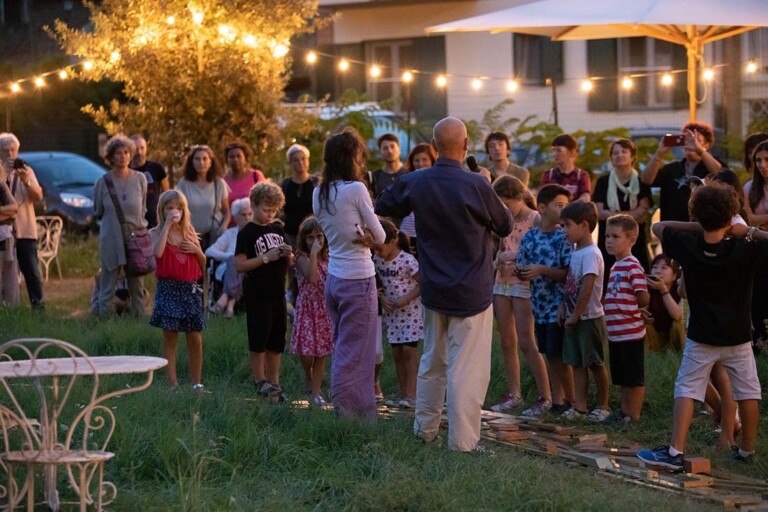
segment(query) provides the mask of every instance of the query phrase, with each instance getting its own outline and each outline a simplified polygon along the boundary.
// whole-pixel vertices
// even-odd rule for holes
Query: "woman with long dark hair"
[[[333,327],[334,354],[331,373],[331,399],[339,417],[374,422],[376,417],[376,406],[374,392],[374,372],[376,352],[377,290],[375,280],[375,271],[370,249],[371,245],[384,243],[385,234],[374,212],[370,196],[362,180],[366,153],[365,144],[354,129],[348,128],[326,141],[323,154],[324,166],[322,184],[313,192],[313,210],[325,234],[329,249],[329,267],[325,290],[325,297]]]
[[[768,229],[768,140],[758,143],[751,154],[752,166],[752,179],[744,184],[744,207],[749,225],[758,227],[763,230]],[[760,266],[756,274],[753,287],[752,313],[753,333],[753,339],[755,343],[756,351],[760,351],[768,340],[768,333],[765,322],[768,317],[768,295],[765,291],[768,286],[768,269],[764,266]]]

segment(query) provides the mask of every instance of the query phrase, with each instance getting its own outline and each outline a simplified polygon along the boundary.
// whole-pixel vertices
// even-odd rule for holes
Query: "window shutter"
[[[676,73],[674,76],[673,96],[672,100],[674,109],[687,109],[688,105],[687,82],[687,71],[682,73]],[[687,68],[687,53],[685,47],[678,45],[673,45],[672,54],[672,65],[675,70]]]
[[[540,54],[541,56],[541,62],[540,67],[543,79],[550,78],[560,85],[564,80],[563,63],[563,42],[559,41],[553,41],[549,38],[545,37],[539,37],[541,48]]]
[[[444,118],[447,114],[446,94],[441,91],[435,92],[435,79],[437,74],[446,72],[445,36],[431,36],[414,39],[414,43],[416,51],[416,69],[425,71],[434,74],[427,74],[416,77],[415,84],[416,114],[418,122],[435,121]]]
[[[587,40],[587,63],[588,75],[596,77],[605,77],[593,82],[593,88],[588,97],[588,110],[593,111],[618,111],[618,66],[617,43],[616,39]]]

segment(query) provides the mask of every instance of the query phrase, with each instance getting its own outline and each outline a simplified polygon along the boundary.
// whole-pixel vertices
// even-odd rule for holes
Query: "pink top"
[[[156,258],[156,278],[171,279],[181,281],[198,281],[202,276],[202,271],[198,263],[196,258],[193,254],[182,252],[178,246],[166,243],[164,252],[160,258]]]
[[[229,196],[229,200],[230,206],[235,200],[249,197],[250,189],[257,183],[264,181],[266,178],[262,172],[256,169],[250,169],[248,173],[243,177],[238,179],[233,178],[229,173],[223,178],[229,187],[230,191]],[[233,216],[228,227],[234,227],[236,224],[235,220]]]
[[[540,213],[532,209],[524,220],[519,222],[513,219],[513,225],[512,232],[506,237],[500,240],[499,253],[511,253],[513,263],[516,260],[522,238],[529,231],[540,223]],[[496,284],[522,284],[528,287],[528,282],[522,282],[513,274],[506,271],[503,267],[499,267],[496,273]]]

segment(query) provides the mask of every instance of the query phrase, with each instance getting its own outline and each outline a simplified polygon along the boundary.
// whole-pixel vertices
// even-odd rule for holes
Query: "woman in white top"
[[[362,179],[366,153],[365,143],[354,130],[349,128],[326,141],[323,158],[325,164],[322,183],[313,193],[313,210],[324,231],[329,249],[329,273],[325,288],[325,296],[333,327],[334,353],[331,374],[331,399],[340,417],[373,422],[377,416],[374,392],[374,372],[376,353],[377,291],[375,280],[375,270],[371,255],[370,246],[384,242],[385,234],[374,212],[370,196]]]
[[[176,189],[182,192],[187,199],[191,217],[192,224],[201,239],[201,247],[205,250],[226,230],[231,217],[229,202],[229,188],[222,178],[222,170],[212,150],[206,145],[193,146],[183,165],[183,176],[176,185]]]

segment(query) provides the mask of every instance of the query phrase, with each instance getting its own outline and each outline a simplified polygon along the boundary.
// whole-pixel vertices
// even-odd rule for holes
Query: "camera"
[[[15,158],[13,161],[13,168],[19,170],[17,169],[22,169],[25,167],[26,163],[23,159],[19,158]]]

